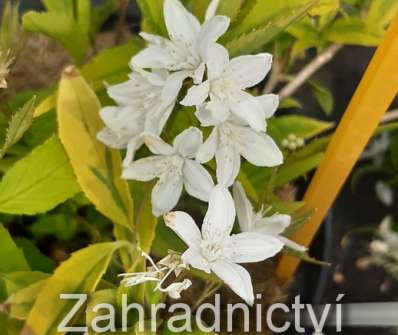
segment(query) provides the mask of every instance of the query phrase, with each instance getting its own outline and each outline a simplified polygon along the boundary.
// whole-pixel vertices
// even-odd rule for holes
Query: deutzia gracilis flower
[[[306,252],[306,248],[292,241],[281,235],[291,223],[291,217],[287,215],[276,214],[269,217],[265,217],[262,211],[255,213],[251,204],[242,186],[239,182],[235,182],[233,189],[233,194],[239,223],[240,227],[243,232],[254,232],[272,236],[278,239],[286,246],[300,252]]]
[[[109,147],[116,149],[123,149],[127,148],[127,154],[124,162],[124,166],[128,166],[134,158],[135,152],[143,143],[142,134],[145,130],[151,132],[156,135],[160,135],[175,105],[176,95],[167,97],[167,101],[161,99],[165,83],[169,75],[167,71],[159,71],[156,73],[152,73],[140,70],[130,74],[130,79],[123,83],[108,87],[108,93],[110,97],[114,99],[118,106],[106,107],[101,110],[100,115],[106,126],[97,136],[99,140]]]
[[[154,215],[159,216],[169,211],[175,207],[181,195],[184,184],[187,192],[192,196],[204,201],[208,201],[210,191],[214,186],[211,176],[203,166],[193,159],[202,143],[202,134],[197,128],[191,127],[180,134],[176,137],[172,146],[166,143],[159,137],[149,134],[144,136],[145,143],[148,147],[156,156],[147,157],[134,162],[130,166],[124,170],[122,177],[128,179],[144,181],[148,181],[158,177],[159,179],[152,192],[152,206]]]
[[[264,54],[243,56],[235,58],[230,61],[228,51],[222,46],[218,44],[214,44],[208,49],[207,62],[207,74],[208,80],[197,86],[193,86],[181,103],[186,106],[199,106],[197,113],[198,118],[202,120],[203,125],[215,125],[230,118],[231,113],[235,117],[249,125],[256,131],[265,131],[266,127],[266,119],[272,116],[278,107],[279,101],[278,96],[272,94],[255,97],[244,90],[254,86],[264,80],[271,67],[272,57],[270,54]],[[208,97],[210,97],[210,101],[206,102]]]
[[[141,68],[164,69],[175,72],[170,78],[167,85],[168,89],[174,92],[179,91],[184,80],[188,77],[193,77],[196,84],[202,82],[205,69],[204,58],[210,45],[214,43],[228,30],[230,20],[227,16],[214,16],[218,5],[218,1],[213,1],[210,5],[206,15],[206,21],[201,25],[198,19],[184,8],[180,1],[176,0],[165,0],[164,5],[164,15],[166,26],[170,39],[146,33],[139,34],[149,43],[149,46],[138,54],[132,59],[132,64]]]
[[[216,126],[215,126],[210,135],[201,147],[196,157],[197,161],[203,164],[209,161],[215,156],[217,164],[217,177],[220,184],[226,187],[231,186],[235,180],[239,172],[241,164],[241,155],[253,165],[265,167],[271,167],[280,165],[283,161],[283,155],[276,144],[271,137],[262,132],[256,132],[250,127],[235,123],[231,121],[226,121]]]
[[[212,272],[225,282],[232,290],[250,305],[254,304],[254,294],[250,274],[238,263],[246,263],[259,262],[274,256],[283,248],[283,244],[277,238],[256,233],[243,233],[231,236],[236,214],[233,200],[228,190],[218,185],[211,192],[208,211],[204,220],[201,232],[191,217],[183,212],[173,212],[165,215],[165,223],[186,243],[189,248],[182,256],[182,261],[186,264],[208,273]]]

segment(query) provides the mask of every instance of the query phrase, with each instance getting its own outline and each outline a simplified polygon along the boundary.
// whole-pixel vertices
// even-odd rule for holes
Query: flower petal
[[[177,0],[165,0],[164,5],[164,16],[167,29],[171,40],[180,41],[189,46],[193,46],[196,42],[197,36],[199,35],[201,27],[199,22],[197,18],[185,9],[181,2]]]
[[[230,114],[229,109],[227,105],[218,100],[213,99],[213,100],[201,106],[198,106],[195,115],[198,119],[203,127],[215,126],[224,122],[229,118]]]
[[[211,270],[221,279],[239,296],[249,305],[252,306],[254,303],[254,296],[252,283],[251,278],[249,272],[240,265],[220,260],[211,264]]]
[[[248,232],[252,230],[253,226],[253,207],[248,198],[243,187],[239,181],[235,181],[233,188],[233,196],[238,219],[240,228],[242,232]]]
[[[149,181],[159,176],[160,175],[159,166],[164,162],[164,158],[160,156],[152,156],[150,157],[144,158],[136,161],[130,164],[130,166],[124,169],[122,174],[122,178],[125,179],[130,180]]]
[[[203,78],[206,70],[206,65],[203,61],[199,66],[194,72],[192,77],[193,77],[194,84],[197,85],[201,84],[203,82]]]
[[[129,140],[129,136],[125,135],[121,136],[114,132],[110,129],[110,128],[106,127],[101,130],[101,131],[97,133],[97,139],[105,145],[114,149],[125,149]]]
[[[174,140],[173,145],[177,153],[179,153],[182,157],[189,158],[194,158],[196,155],[203,142],[203,137],[202,133],[198,128],[194,127],[190,127],[178,135]]]
[[[195,268],[203,271],[207,273],[211,273],[210,265],[206,259],[202,256],[198,248],[196,247],[190,247],[182,256],[182,260],[184,264],[189,265]]]
[[[136,55],[132,59],[130,63],[130,68],[144,68],[159,69],[164,68],[168,69],[174,64],[175,60],[173,56],[166,48],[159,46],[154,45],[146,48],[141,51]]]
[[[141,135],[138,135],[130,139],[127,145],[126,155],[124,159],[122,164],[124,168],[128,168],[134,159],[136,152],[143,144],[143,140]]]
[[[218,132],[217,127],[215,127],[209,136],[200,148],[196,156],[196,160],[200,163],[205,163],[211,160],[214,156],[216,152],[218,145]]]
[[[165,82],[161,97],[162,101],[163,104],[167,106],[174,103],[175,102],[182,87],[184,80],[190,76],[191,72],[189,71],[181,71],[171,74],[169,77]]]
[[[192,196],[196,198],[206,202],[209,200],[209,196],[211,192],[214,187],[214,183],[209,173],[201,164],[194,160],[186,159],[183,169],[184,181],[185,188],[188,193]]]
[[[181,105],[188,106],[195,106],[203,104],[209,95],[210,85],[210,83],[211,82],[207,81],[197,86],[192,86],[188,91],[187,95],[185,97],[180,103]]]
[[[240,153],[231,145],[223,144],[225,145],[219,145],[215,155],[216,159],[217,167],[217,179],[220,185],[227,187],[232,185],[236,179],[239,173],[241,162]]]
[[[233,200],[231,195],[227,189],[217,185],[210,194],[209,205],[202,227],[202,235],[204,240],[218,241],[222,241],[230,235],[235,221],[235,209]]]
[[[249,263],[260,262],[273,257],[282,250],[284,245],[278,238],[258,233],[246,232],[231,236],[228,250],[229,258],[233,263]]]
[[[233,81],[240,89],[244,89],[252,87],[264,80],[269,71],[271,67],[272,61],[272,55],[268,54],[260,54],[258,55],[253,55],[243,56],[232,59],[226,71],[226,75],[228,79]]]
[[[172,210],[177,204],[182,192],[183,186],[183,179],[178,173],[170,175],[168,173],[165,177],[160,179],[155,186],[152,192],[152,211],[155,216],[158,217]]]
[[[282,234],[291,223],[291,216],[289,215],[276,214],[272,216],[264,218],[255,225],[254,230],[254,231],[265,234],[275,236]]]
[[[208,72],[208,79],[212,80],[220,78],[224,71],[227,67],[229,63],[229,55],[227,49],[219,44],[212,44],[208,49],[206,55],[206,61]]]
[[[137,110],[132,106],[119,107],[115,106],[105,107],[100,110],[100,116],[105,125],[120,136],[127,135],[132,136],[136,135],[144,130],[144,119],[145,115],[141,111]]]
[[[175,149],[171,146],[165,142],[158,136],[148,133],[147,133],[143,135],[144,141],[144,142],[153,154],[157,155],[161,155],[168,156],[174,154],[175,154]]]
[[[287,247],[296,251],[301,252],[306,252],[308,249],[306,247],[299,244],[283,236],[278,236],[277,238]]]
[[[216,13],[219,6],[219,4],[220,0],[212,0],[208,7],[205,15],[205,19],[206,21],[209,20],[214,17]]]
[[[255,98],[261,103],[266,120],[267,119],[271,118],[275,113],[278,108],[279,104],[279,96],[274,94],[268,94],[260,96]]]
[[[214,17],[204,22],[202,26],[201,31],[199,37],[199,52],[202,59],[206,59],[206,56],[210,46],[217,42],[218,39],[228,30],[230,23],[230,18],[223,16],[214,16]]]
[[[272,167],[280,165],[283,163],[283,155],[278,147],[271,137],[263,133],[258,133],[247,127],[240,126],[236,126],[235,129],[238,140],[240,145],[241,155],[245,158],[252,164],[257,166]]]
[[[255,97],[246,92],[242,91],[236,94],[237,101],[231,105],[233,113],[237,116],[244,120],[256,131],[260,132],[265,131],[266,125],[265,116],[262,105],[259,102]]]
[[[164,215],[164,218],[166,226],[173,230],[189,247],[196,247],[200,244],[201,240],[201,235],[200,231],[198,227],[194,221],[191,216],[184,212],[176,211],[178,212],[172,212]]]

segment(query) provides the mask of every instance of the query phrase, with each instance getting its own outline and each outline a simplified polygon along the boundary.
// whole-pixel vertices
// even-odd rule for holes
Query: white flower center
[[[234,84],[230,79],[220,78],[219,79],[213,80],[211,83],[211,91],[216,97],[222,101],[227,101],[232,99],[233,98]]]
[[[224,251],[223,253],[223,248],[222,244],[209,240],[203,240],[200,245],[201,251],[202,256],[210,262],[213,262],[221,258],[222,258]]]

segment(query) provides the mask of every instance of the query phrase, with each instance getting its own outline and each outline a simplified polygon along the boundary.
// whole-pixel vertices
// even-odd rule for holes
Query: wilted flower
[[[239,182],[235,182],[233,189],[233,194],[240,228],[244,232],[254,232],[272,236],[278,239],[286,246],[297,251],[302,252],[307,251],[306,247],[297,244],[282,235],[285,230],[291,225],[291,215],[275,214],[265,218],[265,213],[262,211],[255,213],[253,207],[248,198],[242,186]]]
[[[238,295],[250,305],[254,302],[253,288],[250,275],[247,270],[237,263],[248,263],[259,262],[274,256],[283,248],[283,243],[274,237],[256,233],[243,233],[235,235],[231,235],[236,213],[233,200],[228,190],[216,185],[210,196],[208,211],[204,220],[201,232],[191,217],[183,212],[173,212],[165,215],[165,223],[190,247],[182,256],[183,263],[208,273],[213,272],[221,279]]]
[[[152,210],[154,215],[159,216],[169,211],[175,207],[181,195],[184,185],[187,192],[191,195],[203,201],[208,201],[210,192],[214,186],[213,180],[205,168],[194,159],[202,143],[202,133],[196,128],[192,127],[179,134],[175,139],[172,146],[168,144],[158,137],[147,133],[143,138],[148,147],[155,156],[144,158],[134,162],[127,168],[123,172],[122,178],[143,181],[148,181],[158,177],[159,179],[152,192]]]

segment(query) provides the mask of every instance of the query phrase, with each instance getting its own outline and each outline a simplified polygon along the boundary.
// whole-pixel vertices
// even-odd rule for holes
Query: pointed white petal
[[[240,228],[242,232],[248,232],[252,230],[253,224],[253,214],[254,214],[252,205],[249,200],[241,183],[237,181],[234,183],[233,190],[233,196],[235,204],[238,219]]]
[[[297,243],[293,241],[288,239],[288,238],[281,236],[276,237],[287,247],[288,247],[299,252],[306,252],[308,249],[304,246],[300,245]]]
[[[254,296],[252,283],[250,275],[246,269],[239,265],[221,260],[220,260],[211,264],[211,270],[221,279],[239,296],[249,305],[252,306],[254,303]]]
[[[202,256],[198,248],[196,247],[190,247],[182,256],[182,261],[186,264],[203,271],[207,273],[210,273],[210,265],[206,259]]]
[[[206,70],[206,65],[203,61],[199,66],[194,72],[193,76],[194,84],[197,85],[201,84],[203,82],[203,78]]]
[[[132,80],[129,80],[122,83],[115,85],[114,85],[107,87],[107,92],[110,97],[119,105],[124,106],[128,105],[132,103],[132,96],[133,96],[135,92],[134,88],[134,84]]]
[[[258,233],[245,232],[243,233],[231,236],[228,249],[229,259],[235,263],[249,263],[260,262],[273,257],[282,250],[284,245],[278,238]]]
[[[164,5],[164,16],[167,29],[171,40],[180,41],[188,46],[192,46],[196,41],[198,35],[199,35],[201,27],[199,22],[197,18],[193,15],[187,11],[180,1],[176,0],[165,0]]]
[[[261,233],[275,236],[278,235],[282,234],[291,223],[291,216],[287,215],[279,214],[272,215],[274,216],[263,218],[261,221],[257,222],[254,228],[254,231]]]
[[[266,126],[265,115],[262,106],[257,99],[253,96],[246,92],[240,91],[242,92],[236,93],[235,100],[231,107],[233,113],[237,116],[244,120],[256,131],[265,131]]]
[[[162,155],[167,156],[171,155],[175,153],[175,149],[171,146],[165,142],[158,136],[148,133],[147,133],[143,135],[144,142],[153,154],[158,155]]]
[[[191,72],[189,71],[180,71],[174,73],[169,76],[164,85],[164,86],[161,97],[162,99],[162,103],[167,106],[174,103],[175,102],[182,87],[184,80],[190,76]]]
[[[139,133],[143,130],[144,123],[143,122],[144,114],[140,111],[135,109],[133,106],[129,105],[130,106],[121,107],[113,106],[104,108],[100,110],[100,116],[105,125],[118,135],[121,136],[126,135],[133,136]]]
[[[175,63],[175,59],[172,54],[168,52],[168,50],[163,47],[159,46],[151,46],[145,49],[144,49],[132,58],[130,65],[131,68],[151,68],[151,69],[155,68],[159,69],[160,68],[164,68],[168,69]]]
[[[200,163],[205,163],[211,160],[214,156],[216,152],[218,145],[218,132],[217,127],[215,127],[209,136],[200,148],[196,156],[196,160]]]
[[[213,100],[201,106],[198,106],[195,115],[198,119],[203,127],[214,126],[218,125],[226,121],[230,117],[230,112],[228,106],[224,103],[218,100],[213,99]]]
[[[206,61],[208,72],[208,79],[212,80],[220,78],[229,63],[229,55],[227,49],[219,44],[212,44],[208,49],[206,55]]]
[[[227,189],[217,185],[210,194],[209,205],[202,227],[202,235],[205,240],[218,241],[222,241],[229,236],[232,230],[235,219],[235,209],[232,197]]]
[[[125,149],[129,140],[129,137],[125,135],[124,136],[120,136],[109,128],[105,126],[101,131],[97,133],[97,139],[105,145],[114,149]]]
[[[209,20],[214,17],[217,11],[219,4],[220,0],[212,0],[210,4],[207,9],[205,16],[205,20]]]
[[[166,45],[171,42],[170,41],[163,37],[156,35],[144,32],[140,32],[139,35],[146,41],[152,44],[162,46]]]
[[[148,113],[145,122],[145,131],[156,135],[160,135],[162,132],[170,116],[174,109],[174,104],[171,104],[171,105],[165,108],[161,107],[156,111],[151,111],[151,113]]]
[[[186,158],[194,158],[196,155],[203,142],[203,137],[202,133],[198,128],[194,127],[190,127],[178,135],[174,140],[173,145],[177,153]]]
[[[231,145],[223,144],[225,145],[219,145],[215,155],[216,159],[217,167],[217,179],[219,184],[225,187],[231,186],[235,181],[239,173],[241,162],[240,153]]]
[[[124,159],[122,164],[124,168],[128,168],[134,159],[136,152],[143,144],[143,140],[141,134],[130,139],[127,145],[126,155]]]
[[[206,202],[209,200],[209,196],[211,192],[214,187],[214,183],[210,175],[206,169],[196,161],[188,159],[186,159],[183,170],[184,179],[184,183],[186,191],[192,196],[196,198]]]
[[[264,80],[271,67],[272,61],[272,55],[268,54],[260,54],[258,55],[253,55],[243,56],[232,59],[226,71],[226,75],[229,79],[234,81],[239,88],[244,89],[252,87],[258,84]]]
[[[241,155],[245,158],[252,164],[257,166],[272,167],[280,165],[283,163],[283,155],[278,147],[271,137],[263,133],[258,133],[247,127],[236,126],[235,129],[236,133],[240,146]]]
[[[165,224],[171,229],[190,247],[195,247],[199,245],[201,241],[201,235],[200,231],[198,227],[194,221],[191,216],[183,212],[178,211],[176,212],[172,212],[164,215]]]
[[[257,97],[256,98],[262,106],[265,117],[267,119],[271,118],[275,113],[278,108],[279,104],[279,96],[274,94],[268,94]]]
[[[152,192],[152,210],[153,214],[157,217],[169,212],[176,206],[181,195],[183,187],[183,178],[178,173],[171,175],[169,174],[159,180],[155,186]]]
[[[195,106],[203,104],[209,95],[210,85],[210,83],[211,82],[207,81],[197,86],[192,86],[188,91],[186,97],[179,103],[185,106]]]
[[[149,181],[159,176],[159,167],[163,162],[164,158],[159,156],[152,156],[150,157],[144,158],[136,161],[130,164],[130,166],[124,169],[122,175],[122,179],[145,181]]]
[[[204,22],[202,26],[199,38],[199,49],[201,57],[205,59],[208,48],[218,40],[228,29],[230,23],[230,19],[225,16],[214,16],[214,17]]]

